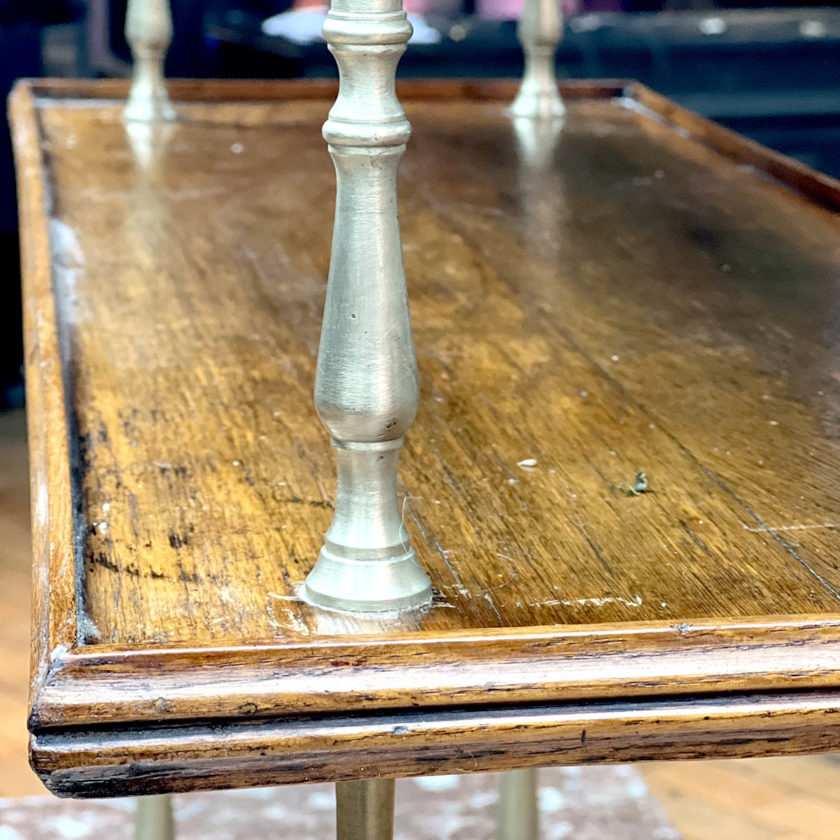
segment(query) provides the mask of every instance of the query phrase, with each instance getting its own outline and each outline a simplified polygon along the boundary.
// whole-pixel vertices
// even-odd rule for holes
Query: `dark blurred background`
[[[562,0],[567,21],[556,64],[560,78],[635,78],[697,111],[827,173],[840,178],[840,9],[831,5],[803,8],[778,0],[772,3],[732,0]],[[169,76],[272,78],[335,76],[335,66],[323,42],[317,38],[317,0],[172,0],[175,37],[166,63]],[[0,89],[6,96],[15,78],[38,75],[92,77],[129,75],[129,53],[123,35],[126,0],[0,0]],[[522,0],[406,0],[407,9],[421,20],[423,43],[412,42],[398,72],[404,77],[517,77],[523,70],[514,21]],[[20,303],[16,212],[10,140],[5,123],[0,130],[0,410],[22,403]]]

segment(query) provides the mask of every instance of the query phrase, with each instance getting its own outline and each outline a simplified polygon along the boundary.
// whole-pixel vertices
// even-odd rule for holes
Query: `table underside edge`
[[[33,736],[30,743],[32,765],[46,786],[57,796],[88,798],[355,779],[506,770],[521,767],[823,753],[840,749],[840,693],[834,691],[784,694],[722,695],[709,698],[668,698],[649,701],[570,705],[515,706],[498,709],[462,709],[439,712],[413,710],[387,714],[262,721],[228,725],[197,723],[190,726],[116,730],[93,729]]]

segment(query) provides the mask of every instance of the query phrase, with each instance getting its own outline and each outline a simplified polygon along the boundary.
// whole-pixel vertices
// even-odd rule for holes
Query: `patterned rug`
[[[638,772],[629,766],[552,768],[539,770],[541,840],[681,840],[650,792]],[[177,840],[329,840],[335,833],[334,791],[331,785],[313,785],[178,795],[174,799]],[[434,776],[398,781],[396,791],[395,840],[493,840],[498,774],[485,773],[459,776]],[[0,800],[0,840],[132,840],[133,800],[62,800],[47,796]]]

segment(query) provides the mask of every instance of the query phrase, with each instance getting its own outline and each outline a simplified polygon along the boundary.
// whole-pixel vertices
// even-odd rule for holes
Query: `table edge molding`
[[[382,639],[373,636],[242,646],[152,648],[128,650],[104,646],[76,648],[57,660],[30,711],[29,728],[34,734],[71,726],[173,723],[199,719],[242,720],[304,714],[336,714],[412,707],[438,709],[450,706],[597,701],[606,699],[764,691],[840,689],[840,616],[805,616],[734,621],[706,620],[677,623],[645,622],[632,624],[534,628],[439,635],[429,633]]]
[[[87,798],[341,780],[349,778],[399,777],[514,769],[519,767],[819,753],[840,750],[840,728],[832,724],[840,709],[840,691],[806,693],[670,698],[629,703],[618,701],[579,705],[536,705],[493,709],[409,710],[400,713],[262,721],[226,725],[199,723],[187,726],[136,730],[59,732],[31,737],[32,766],[54,795]]]

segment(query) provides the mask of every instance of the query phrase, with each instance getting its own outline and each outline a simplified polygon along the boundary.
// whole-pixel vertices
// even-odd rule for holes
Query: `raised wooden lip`
[[[167,79],[167,89],[175,103],[262,102],[289,99],[333,99],[338,91],[338,81],[330,79],[256,80],[220,79]],[[436,101],[464,99],[496,101],[510,99],[517,89],[518,82],[502,79],[460,79],[430,80],[415,79],[397,81],[400,98]],[[122,79],[34,79],[18,80],[17,85],[28,88],[33,97],[49,97],[61,99],[125,100],[131,83]],[[623,95],[629,86],[636,86],[635,82],[611,79],[570,81],[562,83],[559,88],[566,98],[615,98]]]
[[[769,617],[728,621],[713,619],[616,625],[527,627],[444,634],[408,634],[235,644],[192,648],[187,645],[140,648],[78,645],[74,558],[76,552],[71,493],[50,493],[50,487],[71,486],[69,436],[45,435],[47,421],[69,428],[56,314],[52,297],[47,207],[37,116],[36,97],[111,99],[124,97],[128,84],[122,81],[31,80],[19,82],[11,98],[20,201],[29,223],[23,230],[27,379],[28,383],[35,563],[33,661],[29,727],[37,735],[61,727],[244,718],[302,714],[339,714],[361,710],[582,701],[599,699],[836,688],[840,682],[840,614]],[[814,203],[840,210],[840,183],[703,119],[633,82],[580,82],[561,86],[567,98],[618,98],[680,127],[729,158],[750,165]],[[329,98],[336,92],[334,81],[214,82],[182,80],[169,84],[176,102],[263,101],[286,98]],[[511,98],[515,82],[403,82],[400,92],[408,100],[467,98],[492,101]],[[482,643],[481,659],[470,655],[477,639]],[[107,675],[108,691],[98,688]]]
[[[189,721],[197,719],[253,718],[308,714],[344,714],[365,711],[535,703],[560,703],[728,692],[752,692],[840,688],[840,619],[822,616],[733,622],[705,621],[663,625],[659,622],[569,627],[517,628],[440,635],[420,633],[400,638],[354,637],[276,644],[128,649],[102,646],[78,648],[55,660],[29,719],[33,733],[69,726]]]
[[[602,79],[598,80],[565,80],[558,85],[563,97],[569,99],[622,99],[636,103],[664,120],[687,131],[695,138],[735,161],[755,168],[819,205],[832,210],[840,210],[840,181],[780,153],[772,150],[683,107],[636,81],[625,79]],[[206,103],[243,101],[262,102],[285,99],[333,99],[338,89],[337,80],[322,79],[270,80],[208,80],[174,79],[167,82],[170,94],[176,103]],[[408,100],[440,101],[462,99],[481,101],[510,101],[520,82],[506,79],[460,79],[428,80],[414,79],[397,81],[399,97]],[[120,79],[85,80],[63,79],[21,79],[16,86],[27,89],[30,103],[36,98],[121,100],[126,98],[130,82]]]

